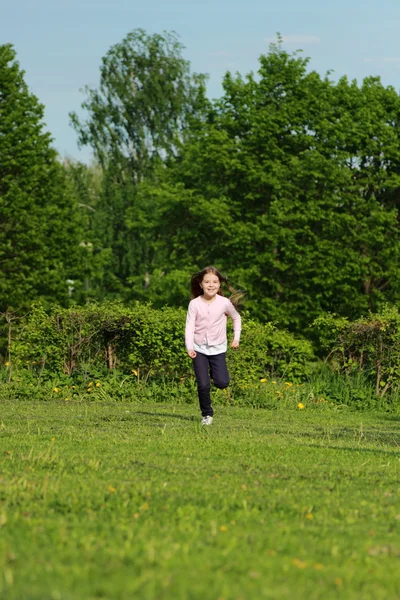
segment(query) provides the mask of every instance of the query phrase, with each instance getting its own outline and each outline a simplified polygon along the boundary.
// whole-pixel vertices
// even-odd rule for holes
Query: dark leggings
[[[227,368],[225,357],[225,353],[210,356],[197,352],[196,358],[192,360],[197,382],[198,394],[201,412],[203,416],[213,416],[213,409],[211,404],[210,389],[211,385],[210,378],[211,377],[216,387],[220,389],[224,389],[228,387],[229,383],[229,374]]]

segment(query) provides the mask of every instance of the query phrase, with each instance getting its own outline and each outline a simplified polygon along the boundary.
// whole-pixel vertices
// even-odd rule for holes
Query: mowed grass
[[[328,599],[332,598],[384,600],[400,598],[400,419],[395,416],[330,410],[268,410],[218,406],[213,427],[200,428],[197,406],[121,403],[63,403],[54,401],[2,403],[0,422],[0,596],[3,600],[136,599]]]

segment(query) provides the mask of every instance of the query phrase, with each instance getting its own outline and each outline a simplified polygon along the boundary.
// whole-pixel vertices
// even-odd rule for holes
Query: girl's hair
[[[191,298],[194,299],[204,294],[204,292],[200,285],[205,275],[211,273],[218,277],[220,284],[220,288],[217,293],[224,296],[222,286],[225,285],[231,294],[229,298],[233,305],[238,309],[240,301],[244,296],[245,292],[237,290],[228,282],[228,278],[221,274],[219,270],[212,266],[207,266],[199,272],[194,274],[191,279]]]

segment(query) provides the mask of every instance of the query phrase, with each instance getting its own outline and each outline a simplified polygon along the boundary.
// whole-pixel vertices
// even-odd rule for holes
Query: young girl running
[[[192,359],[197,382],[198,394],[201,412],[203,417],[201,425],[211,425],[213,421],[213,411],[210,394],[210,375],[216,388],[223,389],[229,386],[229,375],[226,364],[225,355],[227,348],[227,334],[226,330],[227,314],[233,319],[234,338],[231,344],[231,348],[239,348],[241,328],[241,318],[236,308],[238,301],[243,294],[233,289],[228,283],[226,278],[214,267],[208,266],[191,278],[191,293],[192,299],[189,304],[186,323],[185,340],[188,355]],[[233,294],[230,299],[224,297],[221,288],[222,284],[226,285]]]

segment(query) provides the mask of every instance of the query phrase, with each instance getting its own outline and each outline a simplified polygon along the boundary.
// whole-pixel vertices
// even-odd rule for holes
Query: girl
[[[227,280],[215,267],[209,266],[194,275],[191,280],[191,293],[192,299],[189,304],[187,315],[185,335],[185,341],[188,354],[192,360],[196,377],[200,407],[203,416],[202,425],[211,425],[213,420],[213,411],[210,395],[210,374],[216,388],[225,389],[229,383],[229,376],[226,364],[225,355],[227,348],[227,336],[226,332],[227,314],[233,319],[234,337],[230,347],[238,349],[241,330],[241,318],[236,308],[242,293],[235,290],[228,284]],[[232,293],[231,299],[224,298],[221,287],[224,282]]]

